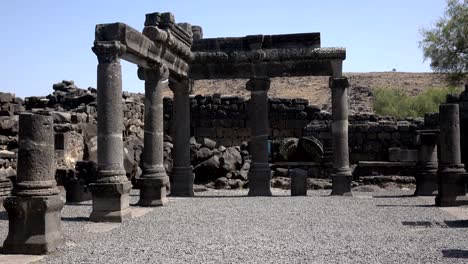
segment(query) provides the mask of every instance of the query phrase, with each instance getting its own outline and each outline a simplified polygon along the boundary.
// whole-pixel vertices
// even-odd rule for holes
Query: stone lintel
[[[171,49],[170,46],[163,43],[155,42],[140,32],[122,23],[113,23],[111,24],[102,24],[96,25],[95,38],[95,42],[99,42],[118,41],[120,44],[125,46],[125,51],[121,56],[121,58],[145,68],[153,68],[155,64],[165,66],[174,74],[182,76],[187,76],[189,66],[187,61],[177,54],[176,51]]]
[[[195,63],[190,66],[189,78],[194,80],[209,79],[247,79],[259,77],[266,78],[284,77],[305,76],[328,76],[333,75],[334,71],[330,60],[293,61],[263,62],[254,64],[249,62],[241,63]]]

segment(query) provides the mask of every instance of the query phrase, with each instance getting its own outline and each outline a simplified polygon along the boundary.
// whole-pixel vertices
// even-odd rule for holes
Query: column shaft
[[[459,108],[458,104],[447,103],[439,106],[440,139],[439,144],[440,152],[440,159],[438,173],[438,194],[436,197],[435,202],[437,206],[454,206],[468,204],[465,188],[465,180],[466,174],[464,166],[461,162],[460,141],[460,133]]]
[[[249,196],[270,196],[272,195],[270,187],[271,173],[268,162],[268,145],[269,129],[268,106],[268,91],[270,87],[270,79],[252,79],[247,82],[247,90],[251,91],[251,96],[249,109],[251,132],[251,140],[249,144],[250,153],[252,157],[251,166],[249,172]]]
[[[55,178],[54,141],[53,118],[49,116],[28,113],[24,113],[19,116],[19,143],[17,183],[14,188],[11,196],[4,201],[4,206],[8,213],[9,225],[9,232],[3,246],[3,253],[10,254],[45,254],[54,250],[64,242],[61,224],[60,212],[64,204],[59,195],[59,191],[56,185]]]
[[[163,163],[163,142],[164,138],[163,119],[163,105],[162,90],[166,84],[168,76],[168,69],[164,67],[159,67],[154,69],[139,69],[139,77],[144,77],[145,83],[144,140],[144,145],[142,161],[143,161],[143,173],[140,179],[140,199],[137,205],[144,206],[161,206],[167,203],[166,190],[169,181]]]
[[[172,132],[174,144],[173,155],[173,165],[171,179],[171,196],[194,196],[193,185],[194,180],[193,171],[191,164],[190,149],[190,108],[189,93],[191,89],[191,81],[188,79],[184,79],[180,80],[172,79],[169,85],[174,94],[174,103],[172,128]]]
[[[351,196],[351,185],[352,175],[349,166],[348,132],[348,100],[347,89],[349,86],[348,78],[344,77],[330,77],[330,87],[332,90],[332,134],[333,156],[332,192],[331,194],[334,195]]]
[[[121,69],[119,57],[123,51],[123,48],[119,42],[112,41],[110,42],[95,42],[93,49],[97,56],[99,62],[97,75],[98,133],[98,167],[97,182],[90,185],[90,189],[93,195],[93,210],[90,216],[90,221],[103,222],[121,222],[126,218],[130,217],[129,200],[129,192],[131,188],[131,184],[127,178],[123,163],[123,140],[122,136],[123,124],[122,97],[122,92]]]
[[[423,130],[419,132],[419,138],[420,146],[418,150],[418,155],[415,196],[431,196],[437,194],[437,170],[438,166],[437,155],[437,144],[439,132],[435,130]]]

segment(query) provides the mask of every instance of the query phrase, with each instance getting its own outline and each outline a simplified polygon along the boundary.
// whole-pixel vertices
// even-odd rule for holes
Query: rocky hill
[[[445,87],[449,85],[444,74],[424,73],[384,72],[371,72],[369,73],[345,73],[344,75],[350,77],[351,87],[349,92],[350,100],[351,112],[372,112],[372,106],[373,90],[377,88],[395,88],[402,89],[413,95],[418,94],[425,89],[433,87]],[[269,93],[270,97],[285,98],[303,98],[309,100],[309,103],[320,107],[326,110],[330,110],[331,105],[330,100],[331,93],[328,87],[328,77],[293,77],[285,78],[274,78]],[[219,93],[223,95],[233,95],[249,97],[249,93],[245,88],[246,80],[203,80],[195,82],[194,90],[194,94],[198,94],[207,95],[215,93]],[[164,92],[164,96],[172,96],[172,92],[169,89]]]

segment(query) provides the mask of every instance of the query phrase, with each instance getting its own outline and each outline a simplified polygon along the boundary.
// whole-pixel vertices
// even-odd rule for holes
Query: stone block
[[[61,228],[61,221],[60,212],[63,207],[64,202],[58,194],[53,196],[37,197],[23,197],[15,196],[9,197],[4,201],[4,206],[8,213],[9,221],[9,233],[3,245],[3,254],[18,254],[37,255],[49,253],[53,251],[59,246],[64,244],[63,234]]]
[[[293,169],[289,171],[289,175],[291,179],[291,195],[294,196],[306,196],[307,194],[307,176],[308,172],[306,170],[300,169]]]

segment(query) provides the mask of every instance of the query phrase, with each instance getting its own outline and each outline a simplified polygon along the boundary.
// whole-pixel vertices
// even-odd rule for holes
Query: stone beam
[[[123,23],[113,23],[111,24],[100,24],[96,26],[95,37],[95,42],[119,42],[123,48],[123,52],[121,58],[145,68],[154,68],[154,64],[166,67],[170,70],[171,74],[186,77],[188,73],[189,66],[188,61],[191,55],[190,51],[183,57],[183,48],[186,43],[179,43],[176,37],[171,38],[171,32],[162,30],[158,33],[156,29],[148,29],[147,35],[152,37],[151,39],[144,34]],[[168,38],[172,41],[170,45],[165,42]],[[160,42],[153,39],[152,38],[160,38]]]
[[[303,49],[295,50],[289,49],[277,50],[265,50],[227,53],[221,52],[205,53],[194,53],[194,61],[190,68],[189,77],[194,80],[207,79],[240,78],[265,77],[271,78],[278,77],[305,76],[331,76],[335,75],[335,65],[340,65],[345,58],[345,49],[338,49],[322,48],[320,49]]]

